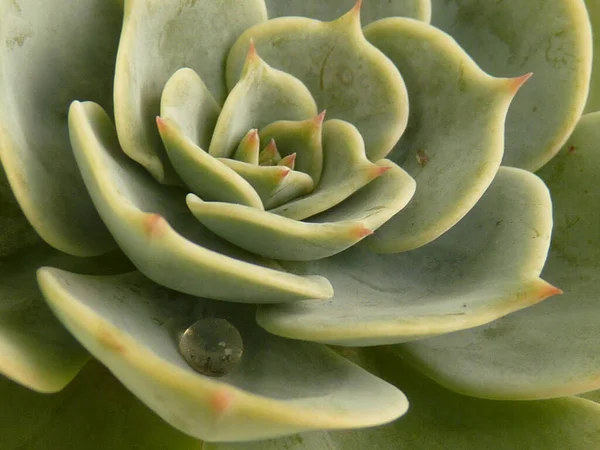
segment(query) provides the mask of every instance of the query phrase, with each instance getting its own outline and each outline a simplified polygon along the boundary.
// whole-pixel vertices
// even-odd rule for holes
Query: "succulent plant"
[[[0,219],[0,413],[1,449],[114,448],[234,450],[435,449],[586,449],[600,446],[600,307],[597,298],[600,257],[600,191],[593,177],[600,172],[600,94],[592,31],[600,20],[598,0],[363,0],[77,0],[0,0],[0,154],[3,168]]]

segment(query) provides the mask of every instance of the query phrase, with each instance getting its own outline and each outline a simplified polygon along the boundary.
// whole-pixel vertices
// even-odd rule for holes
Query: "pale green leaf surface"
[[[270,209],[287,203],[287,202],[312,191],[314,187],[314,182],[311,176],[303,172],[292,170],[288,167],[279,165],[273,166],[263,166],[234,160],[225,158],[219,158],[218,161],[231,169],[245,180],[252,186],[259,196],[265,209]]]
[[[241,35],[232,48],[228,56],[226,73],[228,86],[232,86],[239,78],[248,44],[252,38],[260,55],[272,66],[298,78],[307,86],[317,103],[319,110],[327,110],[327,117],[348,121],[357,127],[365,142],[366,154],[371,161],[376,161],[386,156],[395,145],[405,129],[408,118],[408,100],[405,85],[398,71],[388,59],[365,39],[360,26],[359,10],[355,8],[332,23],[297,17],[276,19],[253,27]]]
[[[274,213],[291,219],[302,220],[328,210],[346,199],[373,180],[382,174],[381,167],[369,161],[366,157],[364,143],[358,130],[352,124],[339,120],[327,120],[323,125],[322,133],[323,167],[320,181],[315,190],[308,195],[271,210]],[[411,190],[412,182],[407,182],[406,187]]]
[[[265,0],[269,18],[289,16],[303,16],[324,21],[330,21],[339,17],[348,11],[356,4],[356,0],[329,0],[325,1],[317,0]],[[394,16],[411,17],[428,23],[431,17],[431,0],[364,0],[361,9],[361,21],[363,25],[379,19]]]
[[[598,272],[600,267],[600,210],[597,205],[600,195],[597,178],[600,168],[600,112],[584,116],[564,149],[539,173],[550,188],[554,207],[555,223],[550,254],[541,276],[564,291],[564,295],[549,299],[541,304],[515,313],[485,326],[399,347],[398,351],[427,374],[440,383],[459,392],[482,397],[505,399],[527,399],[565,396],[600,388],[600,340],[599,327],[600,313]]]
[[[200,147],[173,122],[167,119],[157,118],[157,122],[160,134],[170,161],[177,173],[185,183],[189,190],[202,198],[206,200],[222,201],[245,205],[264,210],[260,196],[247,181],[233,170]]]
[[[120,255],[115,252],[99,257],[89,258],[75,258],[59,252],[42,243],[24,249],[0,260],[0,373],[5,375],[23,385],[40,392],[55,392],[60,390],[73,378],[88,359],[88,354],[68,332],[50,311],[38,289],[35,276],[36,269],[42,264],[51,264],[61,268],[89,273],[113,273],[130,270],[132,266]]]
[[[21,0],[17,1],[3,1],[0,5],[0,107],[0,154],[5,171],[15,196],[28,220],[43,239],[51,245],[65,252],[79,256],[97,255],[111,250],[116,246],[95,210],[79,174],[70,148],[67,124],[67,113],[71,100],[82,97],[101,102],[107,109],[112,107],[111,97],[114,66],[122,13],[115,3],[102,0],[82,0],[75,3],[69,0],[56,0],[42,8],[39,0]]]
[[[197,72],[217,101],[222,103],[226,95],[224,80],[225,61],[227,53],[237,37],[248,27],[266,20],[266,10],[263,0],[216,1],[212,0],[125,0],[123,28],[116,65],[114,98],[116,124],[122,149],[132,158],[144,166],[160,182],[174,184],[179,183],[163,151],[154,120],[159,113],[161,93],[166,82],[178,70],[187,66]]]
[[[277,120],[303,120],[317,116],[317,109],[315,101],[307,88],[300,80],[289,74],[276,69],[270,66],[257,54],[253,44],[245,42],[242,76],[233,87],[226,100],[216,125],[215,131],[209,147],[209,153],[216,157],[231,157],[237,148],[240,142],[250,129],[261,128]]]
[[[448,0],[437,2],[433,10],[432,23],[450,34],[483,69],[497,76],[514,77],[529,72],[534,72],[534,79],[519,92],[509,111],[506,126],[506,147],[503,165],[519,167],[529,170],[537,170],[552,158],[562,146],[576,125],[585,105],[592,63],[592,36],[584,0],[506,0],[500,1],[478,0]]]
[[[400,168],[388,160],[381,160],[377,165],[387,171],[339,205],[304,222],[281,216],[268,211],[262,211],[241,205],[212,202],[203,202],[192,194],[187,197],[188,206],[194,215],[203,225],[222,238],[244,249],[269,258],[298,261],[309,261],[328,257],[341,252],[365,238],[405,206],[411,198],[414,191],[414,181]]]
[[[169,423],[190,435],[213,441],[263,439],[311,429],[364,427],[388,422],[403,414],[407,408],[406,399],[400,391],[320,345],[283,339],[264,332],[254,322],[254,306],[234,305],[191,297],[168,290],[146,279],[137,272],[114,277],[94,277],[77,275],[49,268],[39,270],[38,280],[49,303],[64,324],[92,354],[102,361],[128,388]],[[203,317],[218,317],[226,319],[238,329],[244,342],[244,353],[240,362],[232,371],[220,378],[213,378],[201,375],[189,367],[179,352],[177,345],[178,335],[193,322]]]
[[[327,277],[334,287],[334,298],[323,302],[300,301],[288,306],[260,307],[257,317],[258,323],[272,333],[286,337],[342,345],[362,346],[405,342],[476,326],[530,305],[560,291],[539,279],[548,249],[552,224],[550,199],[546,188],[538,178],[528,172],[518,169],[502,168],[491,186],[478,203],[463,220],[433,243],[414,251],[387,255],[376,254],[366,249],[355,248],[325,260],[300,264],[285,263],[285,267],[295,273],[314,272]]]
[[[499,402],[472,398],[453,393],[426,379],[382,350],[369,349],[360,353],[361,365],[398,386],[405,392],[411,403],[410,409],[406,416],[389,425],[360,431],[304,433],[284,438],[258,442],[237,444],[205,443],[202,450],[472,450],[476,449],[499,450],[590,450],[596,448],[600,439],[600,406],[584,399],[572,398],[527,402]]]
[[[202,442],[183,434],[164,422],[121,385],[106,369],[96,362],[89,362],[71,384],[58,394],[40,395],[0,377],[0,419],[1,449],[6,450],[145,450],[202,450]]]
[[[484,73],[456,43],[451,37],[431,26],[409,19],[393,18],[379,21],[365,28],[366,37],[390,58],[402,73],[408,89],[411,106],[411,113],[407,131],[390,157],[404,167],[417,183],[416,195],[406,208],[364,242],[378,252],[395,252],[411,250],[427,244],[448,230],[468,212],[484,193],[497,172],[503,153],[504,119],[511,99],[524,79],[496,79]]]
[[[162,285],[187,293],[225,300],[244,302],[276,302],[310,298],[328,298],[332,295],[330,283],[320,276],[299,277],[282,271],[274,261],[263,260],[230,245],[205,229],[192,215],[185,204],[185,193],[179,189],[162,186],[156,182],[119,149],[113,125],[104,111],[96,104],[75,102],[71,107],[70,118],[71,137],[78,164],[96,207],[120,246],[140,271]]]
[[[283,157],[296,152],[295,169],[310,175],[314,182],[315,186],[319,184],[323,169],[323,141],[322,136],[325,113],[323,112],[314,118],[303,121],[288,121],[282,120],[274,122],[261,129],[259,135],[263,146],[273,139],[276,143],[279,152]]]
[[[160,117],[175,123],[183,134],[202,149],[208,149],[221,108],[212,95],[203,81],[193,69],[183,68],[173,74],[167,81],[161,94],[160,107]]]
[[[585,2],[592,28],[593,33],[593,43],[592,72],[590,81],[589,92],[585,109],[586,112],[592,112],[600,110],[600,2],[597,0],[585,0]]]

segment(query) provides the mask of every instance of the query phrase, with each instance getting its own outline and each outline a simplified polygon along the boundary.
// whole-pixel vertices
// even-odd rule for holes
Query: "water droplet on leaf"
[[[205,318],[197,321],[185,330],[179,341],[179,349],[186,362],[195,370],[204,375],[215,377],[220,377],[225,375],[233,369],[241,359],[243,351],[243,340],[238,330],[226,320],[221,318]]]

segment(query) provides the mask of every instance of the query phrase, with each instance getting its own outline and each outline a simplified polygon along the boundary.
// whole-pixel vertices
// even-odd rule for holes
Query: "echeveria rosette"
[[[590,448],[600,441],[600,407],[591,400],[564,398],[523,403],[514,400],[550,399],[600,388],[594,272],[598,269],[595,220],[597,113],[587,114],[565,145],[585,105],[591,68],[591,35],[585,4],[595,24],[597,7],[595,1],[437,1],[347,1],[230,1],[88,0],[84,2],[22,0],[1,2],[0,146],[6,179],[2,186],[0,372],[37,392],[63,392],[44,398],[2,379],[2,444],[8,448],[77,448],[93,439],[100,448],[259,448],[263,449],[444,448],[529,448]],[[224,317],[238,328],[244,340],[244,357],[235,370],[219,379],[194,373],[177,350],[177,333],[201,317]],[[66,387],[92,354],[166,423],[151,414],[95,361]],[[310,430],[360,428],[387,423],[406,413],[408,402],[412,403],[409,415],[388,425],[370,430],[306,432]],[[459,395],[432,383],[404,364],[398,355],[422,372]],[[564,145],[564,150],[540,172],[541,179],[524,169],[538,169]],[[586,111],[595,111],[594,72]],[[555,216],[551,253],[544,268]],[[218,443],[273,438],[256,443]],[[510,400],[498,402],[463,396]]]

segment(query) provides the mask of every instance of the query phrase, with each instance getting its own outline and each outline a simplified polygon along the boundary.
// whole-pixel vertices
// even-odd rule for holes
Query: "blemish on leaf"
[[[157,237],[161,235],[164,231],[167,223],[165,219],[161,216],[157,214],[147,214],[143,222],[143,227],[146,234],[151,237]]]
[[[229,409],[232,404],[233,400],[233,396],[228,392],[224,390],[220,390],[213,393],[210,398],[209,402],[213,410],[218,414],[223,414]]]
[[[419,149],[416,154],[416,159],[419,164],[423,167],[429,163],[430,159],[430,158],[423,149]]]

